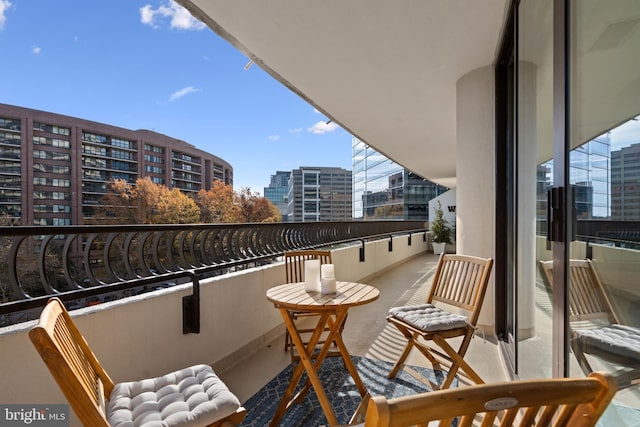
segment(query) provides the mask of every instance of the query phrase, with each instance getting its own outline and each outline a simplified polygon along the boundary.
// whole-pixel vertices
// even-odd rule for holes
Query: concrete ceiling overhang
[[[471,71],[494,63],[508,7],[508,0],[333,0],[326,1],[284,0],[271,1],[240,0],[176,0],[194,15],[270,74],[346,130],[407,169],[443,185],[455,187],[456,165],[456,84],[459,78]]]

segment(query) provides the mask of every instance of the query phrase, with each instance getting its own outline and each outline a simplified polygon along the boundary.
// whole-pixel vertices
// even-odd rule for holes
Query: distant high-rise
[[[640,144],[634,144],[627,147],[611,152],[611,219],[615,220],[640,221]]]
[[[427,180],[407,170],[373,149],[357,138],[352,137],[353,184],[353,219],[387,219],[428,220],[428,201],[447,191],[447,188]]]
[[[154,182],[194,195],[201,189],[210,189],[214,180],[219,180],[227,184],[233,184],[233,170],[230,164],[218,157],[203,151],[183,141],[148,130],[130,130],[77,118],[0,103],[0,214],[21,220],[23,225],[61,225],[82,224],[94,215],[93,211],[106,191],[108,183],[120,178],[132,184],[139,178],[148,177]]]
[[[287,216],[289,222],[316,221],[344,221],[351,220],[352,206],[352,175],[350,171],[341,168],[329,167],[302,167],[292,171],[289,183]]]
[[[283,222],[287,221],[288,198],[289,184],[289,180],[291,175],[291,171],[277,171],[275,175],[271,175],[270,185],[268,187],[264,187],[264,197],[273,203],[281,212]]]

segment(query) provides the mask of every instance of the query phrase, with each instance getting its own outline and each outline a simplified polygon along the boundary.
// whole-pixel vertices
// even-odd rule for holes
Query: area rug
[[[403,370],[392,380],[385,377],[394,364],[388,362],[356,356],[351,357],[366,388],[372,396],[383,395],[388,398],[402,396],[430,391],[429,387]],[[353,380],[338,356],[326,359],[319,371],[319,375],[340,424],[347,424],[362,399]],[[243,404],[247,411],[247,415],[241,427],[262,427],[269,424],[289,383],[292,373],[290,365],[282,371],[257,393]],[[293,405],[281,420],[279,425],[287,427],[315,427],[328,424],[312,387],[302,402]],[[435,384],[441,384],[445,377],[442,372],[422,367],[411,366],[412,369]],[[304,384],[306,377],[305,373],[300,384]],[[456,386],[455,380],[451,387]]]

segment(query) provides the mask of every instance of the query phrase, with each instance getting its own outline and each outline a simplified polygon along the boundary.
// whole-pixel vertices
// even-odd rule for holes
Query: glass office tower
[[[438,185],[411,172],[379,153],[354,136],[352,142],[353,184],[353,219],[387,219],[428,220],[428,201],[445,192],[448,188]]]

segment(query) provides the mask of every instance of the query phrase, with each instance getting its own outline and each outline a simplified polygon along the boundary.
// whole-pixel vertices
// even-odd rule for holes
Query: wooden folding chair
[[[439,368],[441,359],[450,363],[447,376],[440,386],[441,389],[449,388],[459,369],[478,385],[484,383],[479,375],[464,361],[464,357],[473,336],[484,298],[494,259],[487,259],[463,255],[441,254],[430,292],[425,304],[390,308],[387,321],[396,326],[409,342],[388,375],[392,379],[403,366],[412,348],[417,348],[432,364],[435,368]],[[456,351],[446,340],[462,336],[462,342]],[[428,344],[434,343],[440,350]],[[461,312],[453,313],[451,308]]]
[[[387,399],[383,396],[373,396],[368,403],[364,423],[359,425],[366,427],[449,426],[457,419],[457,426],[521,426],[586,427],[595,426],[616,393],[616,383],[611,375],[604,373],[593,373],[587,378],[572,378],[525,380],[480,385],[421,393],[409,396]]]
[[[310,260],[319,260],[321,264],[332,264],[331,251],[327,250],[302,250],[286,252],[284,256],[286,273],[286,283],[291,283],[302,282],[306,279],[304,277],[305,261]],[[285,351],[291,350],[292,363],[295,359],[293,342],[288,331],[285,332],[285,342],[284,347]],[[293,321],[310,316],[318,316],[318,313],[298,312],[291,312],[290,314]],[[314,328],[303,328],[298,330],[302,334],[308,335],[314,332]],[[320,341],[319,344],[321,344],[325,341]],[[307,344],[306,340],[304,343]]]
[[[640,377],[640,329],[621,323],[593,266],[592,260],[586,259],[582,260],[572,259],[569,266],[570,275],[569,317],[571,332],[571,348],[584,374],[587,375],[594,371],[586,355],[597,357],[603,361],[613,364],[616,368],[614,374],[621,389],[637,384]],[[553,284],[552,261],[540,261],[540,266],[547,285],[551,288]]]
[[[206,365],[196,365],[155,378],[115,384],[98,361],[59,298],[51,298],[42,312],[38,324],[29,331],[30,338],[69,403],[83,425],[89,427],[131,425],[140,425],[145,422],[166,426],[238,426],[247,413],[237,398],[217,376],[211,367]]]

